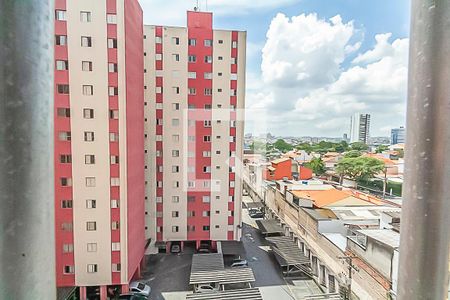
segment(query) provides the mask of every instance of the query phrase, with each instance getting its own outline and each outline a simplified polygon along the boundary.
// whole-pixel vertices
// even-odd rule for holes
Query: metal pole
[[[447,298],[448,279],[449,237],[450,219],[448,215],[450,207],[450,73],[450,2],[443,0],[412,0],[412,13],[409,72],[407,122],[405,186],[403,195],[404,203],[402,211],[399,278],[398,295],[399,299],[427,299],[438,300]]]
[[[56,299],[54,241],[53,112],[53,47],[54,17],[52,0],[0,0],[0,181],[0,299],[47,299]]]

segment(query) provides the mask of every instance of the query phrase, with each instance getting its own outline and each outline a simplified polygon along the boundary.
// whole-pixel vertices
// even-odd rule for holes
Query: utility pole
[[[348,265],[348,289],[347,294],[345,300],[351,300],[352,290],[351,291],[352,277],[352,271],[359,271],[359,269],[353,265],[353,259],[356,258],[357,258],[357,256],[353,256],[347,255],[346,256],[338,257],[337,258],[341,260],[345,260]]]

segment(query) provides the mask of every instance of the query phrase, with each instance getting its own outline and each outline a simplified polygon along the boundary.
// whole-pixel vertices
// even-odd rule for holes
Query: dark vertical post
[[[408,94],[405,184],[404,185],[401,227],[400,260],[398,294],[399,299],[427,299],[438,300],[447,298],[448,277],[449,238],[450,219],[448,215],[450,211],[450,61],[450,2],[442,0],[412,0],[412,9]]]
[[[0,191],[0,299],[56,299],[54,240],[53,115],[53,41],[54,23],[53,0],[0,0]]]

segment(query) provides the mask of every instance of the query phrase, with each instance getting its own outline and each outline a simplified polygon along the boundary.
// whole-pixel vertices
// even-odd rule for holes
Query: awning
[[[213,283],[226,284],[247,283],[254,282],[255,280],[254,274],[251,268],[229,268],[231,269],[217,270],[206,271],[196,272],[191,272],[190,280],[189,284],[202,284]]]
[[[193,256],[191,270],[191,275],[192,277],[192,273],[199,272],[217,270],[223,270],[224,268],[224,264],[223,257],[221,253],[210,253],[206,254],[194,254]]]
[[[252,288],[248,289],[239,289],[235,290],[223,291],[215,293],[198,293],[190,294],[186,295],[186,300],[263,300],[262,296],[258,288]]]
[[[257,224],[262,234],[269,234],[280,233],[284,233],[285,230],[281,227],[275,219],[270,219],[268,220],[256,220],[256,224]]]
[[[290,237],[282,236],[276,237],[266,237],[266,240],[275,245],[272,248],[276,255],[276,257],[282,267],[283,266],[307,265],[311,262],[309,260],[298,247],[296,243]]]
[[[219,244],[220,243],[223,255],[237,255],[244,256],[245,252],[245,249],[242,242],[238,241],[221,241],[217,243]]]
[[[260,202],[249,202],[245,203],[245,204],[248,209],[259,209],[264,207],[264,205]]]

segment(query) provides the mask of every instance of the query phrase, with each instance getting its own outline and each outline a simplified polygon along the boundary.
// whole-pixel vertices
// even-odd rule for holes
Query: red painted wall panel
[[[125,48],[126,72],[127,120],[127,178],[128,186],[127,190],[128,204],[127,210],[128,230],[128,275],[130,280],[138,267],[143,257],[145,248],[145,224],[144,213],[145,209],[144,200],[144,144],[144,117],[143,108],[144,104],[143,47],[143,12],[137,0],[125,1]]]

